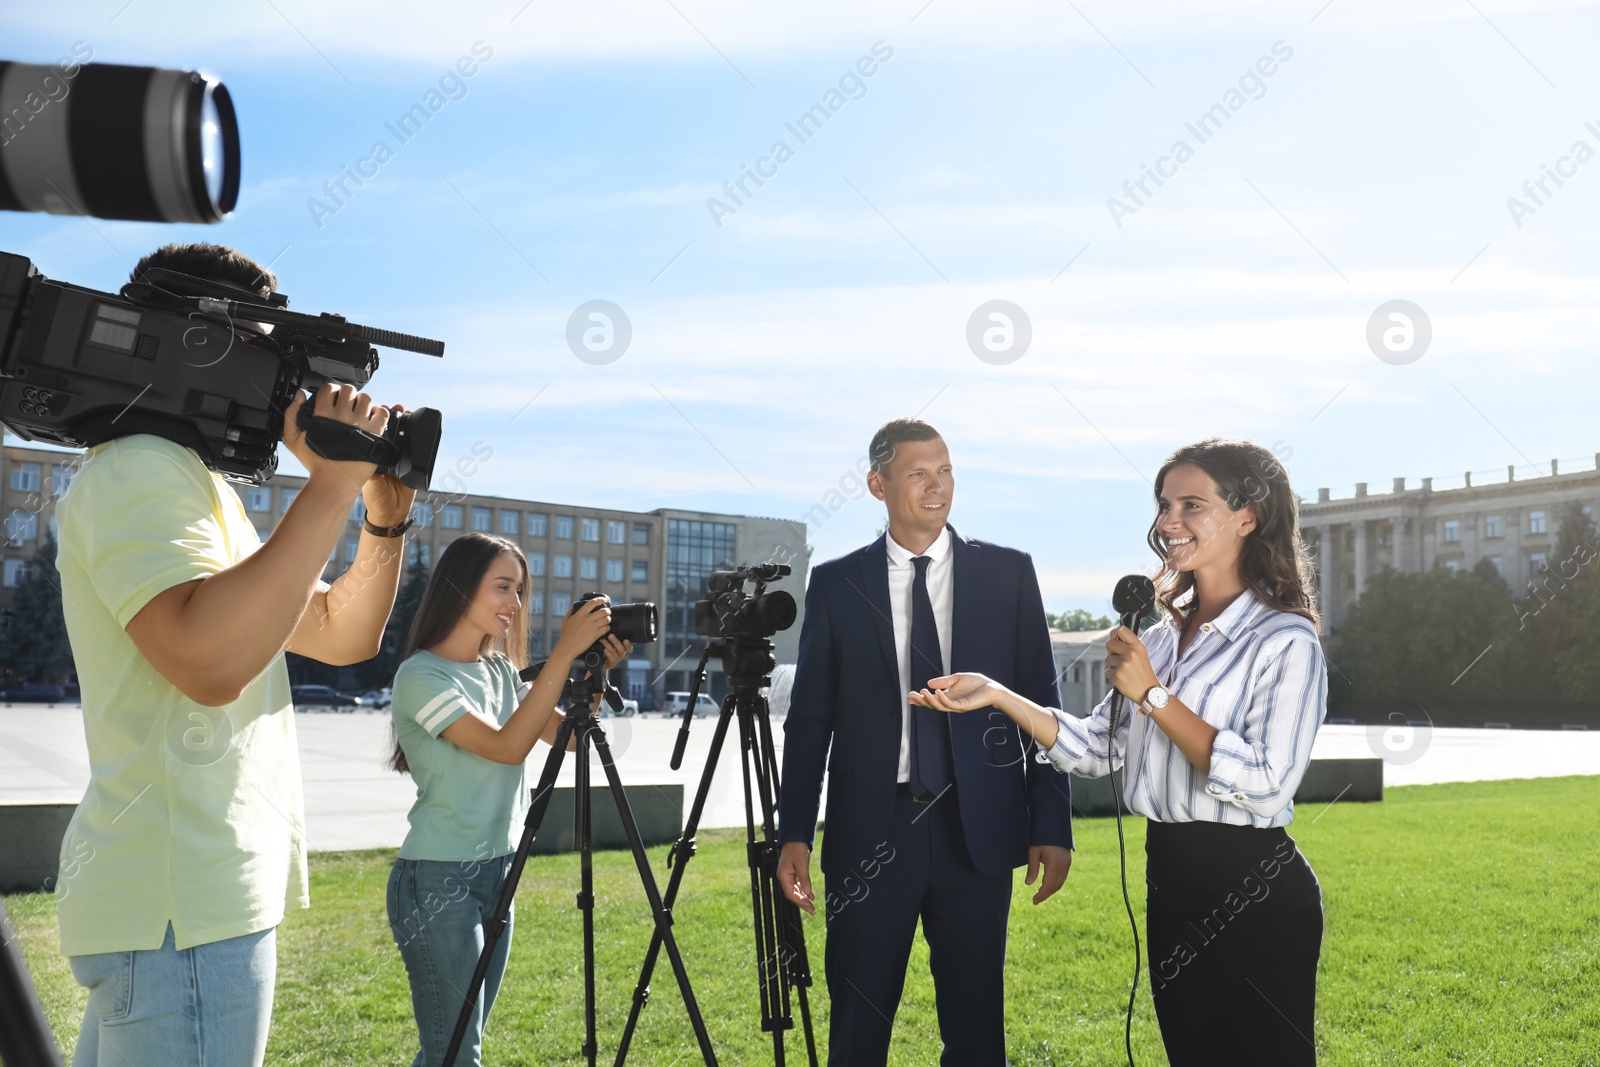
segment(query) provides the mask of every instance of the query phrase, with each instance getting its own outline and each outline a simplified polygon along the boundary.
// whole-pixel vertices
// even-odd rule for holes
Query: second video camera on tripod
[[[630,641],[635,645],[653,642],[658,638],[658,613],[656,604],[651,601],[627,604],[610,604],[611,628],[607,636],[614,636],[619,641]],[[575,662],[575,666],[579,663],[591,670],[599,668],[606,659],[604,636],[591,645]],[[583,605],[603,596],[599,591],[589,591],[573,602],[568,613],[569,617],[577,613]]]
[[[766,585],[790,574],[792,569],[786,564],[763,563],[741,567],[735,570],[712,572],[708,579],[709,599],[696,602],[694,623],[696,635],[716,640],[741,639],[768,639],[792,626],[799,612],[794,597],[786,591],[767,592]],[[744,586],[747,581],[756,583],[754,592],[746,594]]]

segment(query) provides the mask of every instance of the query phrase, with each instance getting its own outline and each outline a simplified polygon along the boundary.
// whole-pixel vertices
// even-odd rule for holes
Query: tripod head
[[[614,713],[620,713],[624,706],[620,691],[610,683],[608,671],[601,669],[590,671],[581,660],[575,660],[569,676],[563,684],[559,703],[568,708],[567,715],[579,718],[593,716],[592,704],[596,696],[601,696]],[[519,672],[519,679],[531,683],[539,677],[549,661],[542,660]]]

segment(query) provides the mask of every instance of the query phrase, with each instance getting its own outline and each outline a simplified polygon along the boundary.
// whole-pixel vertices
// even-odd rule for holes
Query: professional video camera
[[[373,344],[442,356],[444,343],[362,326],[328,313],[316,316],[288,312],[285,294],[265,296],[224,284],[156,268],[115,295],[47,279],[22,255],[0,252],[0,422],[20,437],[82,448],[134,433],[151,433],[192,448],[211,469],[233,479],[261,485],[275,472],[285,413],[296,392],[329,383],[365,386],[379,365]],[[297,420],[313,450],[331,459],[369,460],[413,489],[427,489],[442,429],[438,411],[427,408],[392,415],[382,438],[330,419],[314,419],[307,403]]]
[[[695,631],[698,636],[719,640],[740,639],[767,639],[792,626],[797,616],[797,605],[792,595],[786,591],[766,592],[766,585],[790,574],[792,569],[786,564],[763,563],[726,571],[713,572],[708,578],[708,590],[712,598],[695,603]],[[743,591],[746,581],[753,581],[757,587],[753,593]]]
[[[654,642],[658,635],[658,613],[656,604],[649,602],[610,605],[611,627],[608,636],[614,636],[620,641],[630,641],[635,645]],[[593,643],[577,660],[591,670],[599,667],[605,660],[604,638]],[[601,596],[596,590],[585,593],[570,606],[569,617],[574,614],[585,604]]]

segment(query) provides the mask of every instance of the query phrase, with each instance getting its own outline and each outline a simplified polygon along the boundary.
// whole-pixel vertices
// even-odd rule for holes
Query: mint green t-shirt
[[[399,851],[400,858],[447,861],[473,861],[511,853],[517,848],[530,800],[526,764],[501,764],[473,754],[442,737],[442,732],[470,710],[502,726],[516,709],[526,688],[510,658],[492,651],[471,664],[453,661],[422,650],[403,661],[394,680],[391,709],[394,726],[418,793],[408,816],[410,829]]]
[[[92,447],[58,507],[61,579],[66,625],[80,681],[91,780],[63,839],[56,892],[63,955],[159,949],[170,920],[178,950],[276,927],[288,907],[308,907],[302,787],[287,669],[282,653],[230,704],[217,709],[192,702],[142,655],[124,628],[156,595],[179,584],[212,576],[248,558],[262,543],[238,496],[189,449],[153,435],[134,435]]]

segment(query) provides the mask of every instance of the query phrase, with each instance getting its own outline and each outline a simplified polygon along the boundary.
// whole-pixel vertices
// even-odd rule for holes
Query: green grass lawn
[[[1327,923],[1320,974],[1317,1043],[1323,1064],[1388,1066],[1600,1065],[1600,776],[1390,789],[1383,804],[1305,805],[1291,830],[1322,881]],[[415,1034],[404,970],[385,921],[384,888],[392,851],[313,855],[311,910],[292,913],[279,930],[279,976],[269,1064],[392,1064],[410,1061]],[[1010,1059],[1016,1065],[1120,1064],[1132,945],[1119,891],[1115,823],[1100,819],[1077,822],[1078,850],[1071,878],[1056,898],[1036,908],[1018,875],[1012,914],[1008,990]],[[515,948],[485,1042],[487,1063],[536,1065],[582,1063],[583,1003],[577,857],[569,855],[531,860],[519,890]],[[743,833],[703,833],[677,905],[675,928],[721,1063],[771,1063],[770,1039],[759,1032]],[[629,853],[611,852],[596,856],[600,1059],[611,1062],[651,924]],[[70,1053],[85,999],[59,954],[53,898],[35,893],[6,900],[58,1041]],[[692,1064],[700,1059],[664,955],[629,1060],[642,1065]],[[938,1062],[937,1028],[925,946],[918,943],[896,1025],[891,1063],[920,1066]],[[1165,1064],[1145,977],[1134,1022],[1135,1055],[1141,1064]],[[819,916],[805,923],[816,980],[812,1005],[819,1043],[825,1048],[828,1001],[821,975],[824,928]],[[1129,819],[1129,877],[1136,890],[1143,876],[1143,820]],[[663,888],[665,848],[650,852]]]

